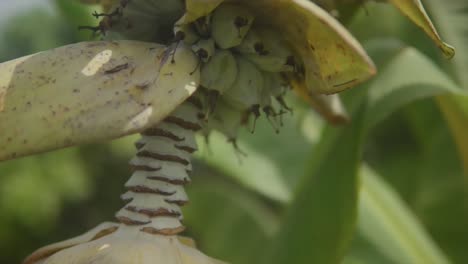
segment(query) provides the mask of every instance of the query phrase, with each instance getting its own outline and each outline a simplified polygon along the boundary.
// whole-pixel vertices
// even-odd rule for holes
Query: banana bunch
[[[283,98],[286,92],[292,89],[311,101],[313,107],[328,119],[330,115],[342,115],[342,112],[337,113],[335,108],[317,98],[319,94],[331,94],[348,88],[366,79],[375,72],[373,65],[351,35],[347,35],[336,21],[325,15],[321,9],[312,3],[298,0],[284,1],[252,1],[242,0],[236,1],[214,0],[210,1],[198,0],[175,1],[163,0],[115,0],[114,9],[107,9],[108,14],[103,15],[111,25],[111,30],[128,37],[125,27],[129,29],[137,25],[138,30],[130,30],[140,36],[147,36],[147,41],[185,43],[198,58],[198,63],[189,73],[201,71],[200,87],[205,91],[204,121],[208,120],[216,110],[219,101],[237,110],[240,117],[234,120],[242,125],[250,124],[250,117],[255,117],[254,122],[263,112],[277,132],[280,125],[282,115],[290,111]],[[146,11],[151,12],[151,21],[147,20]],[[174,24],[174,18],[180,16],[180,11],[185,12]],[[328,99],[328,95],[320,95],[324,99]],[[339,65],[329,61],[340,61]],[[156,24],[161,28],[152,28]],[[166,28],[171,23],[171,29]]]
[[[267,26],[256,24],[254,13],[249,9],[235,3],[222,3],[209,14],[198,18],[190,23],[176,23],[174,30],[175,40],[191,46],[193,51],[199,59],[201,76],[200,84],[206,109],[205,113],[205,134],[213,128],[222,132],[233,142],[241,125],[255,128],[255,121],[264,113],[277,132],[281,123],[277,119],[289,109],[284,102],[283,97],[289,89],[284,74],[298,72],[301,68],[295,54],[288,44],[277,31]]]

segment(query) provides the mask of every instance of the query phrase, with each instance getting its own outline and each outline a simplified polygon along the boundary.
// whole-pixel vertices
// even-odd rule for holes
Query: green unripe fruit
[[[196,43],[200,38],[198,34],[196,32],[192,25],[186,24],[182,24],[184,25],[175,25],[174,30],[174,34],[176,41],[183,41],[188,45],[192,45]]]
[[[245,53],[245,57],[256,64],[261,70],[271,72],[291,72],[296,70],[296,61],[294,57],[294,54],[288,45],[276,31],[265,28],[259,28],[255,30],[251,30],[245,40],[249,42],[239,45],[242,50],[248,51],[253,49],[254,53],[251,52]]]
[[[286,80],[280,75],[282,74],[264,72],[264,73],[266,77],[264,78],[268,79],[268,85],[265,85],[265,88],[272,97],[283,96],[286,94],[288,87],[287,89],[288,84]]]
[[[266,55],[265,52],[266,54],[265,46],[263,41],[257,33],[255,28],[251,28],[243,40],[239,45],[235,47],[236,50],[243,54],[262,54]]]
[[[210,90],[214,90],[222,94],[226,91],[233,86],[238,74],[238,68],[237,63],[235,58],[231,52],[227,50],[218,50],[214,55],[202,68],[201,73],[201,85],[206,88]]]
[[[264,86],[264,81],[262,72],[257,68],[254,64],[242,57],[237,57],[238,73],[237,77],[233,85],[230,89],[226,91],[224,97],[227,103],[240,110],[250,109],[252,106],[260,104],[261,92]]]
[[[237,5],[229,4],[223,4],[214,11],[212,18],[211,33],[218,46],[223,49],[228,49],[236,46],[240,44],[250,29],[255,17],[249,10]]]

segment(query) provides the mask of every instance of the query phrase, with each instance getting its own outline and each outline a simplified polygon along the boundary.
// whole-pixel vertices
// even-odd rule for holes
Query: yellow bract
[[[0,160],[8,159],[69,146],[112,139],[141,131],[158,123],[194,92],[198,86],[200,76],[199,71],[195,71],[197,59],[190,49],[180,45],[175,55],[175,63],[171,63],[172,57],[170,48],[157,44],[131,41],[103,42],[78,43],[7,62],[0,64],[0,150]]]
[[[176,23],[179,24],[187,24],[192,22],[199,18],[207,15],[212,12],[215,8],[225,1],[226,0],[187,0],[185,1],[186,7],[186,12],[182,18]]]

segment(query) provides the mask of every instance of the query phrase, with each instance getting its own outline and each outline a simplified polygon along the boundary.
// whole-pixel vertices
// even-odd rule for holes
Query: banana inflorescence
[[[255,122],[262,112],[264,113],[276,131],[281,124],[281,115],[290,111],[283,99],[284,94],[289,90],[286,74],[294,73],[301,74],[302,69],[292,49],[279,33],[265,25],[256,24],[254,12],[242,6],[231,3],[223,3],[207,16],[198,19],[188,24],[176,24],[174,31],[176,41],[182,41],[187,45],[191,45],[194,53],[199,57],[201,74],[200,87],[198,97],[206,104],[204,131],[215,129],[221,131],[230,139],[234,141],[238,129],[244,125],[254,128]]]
[[[143,137],[136,143],[137,153],[130,163],[133,171],[132,176],[125,186],[127,191],[122,197],[128,204],[115,214],[120,224],[105,225],[85,235],[40,249],[26,259],[25,264],[84,263],[124,263],[211,264],[220,263],[183,244],[177,235],[184,230],[181,206],[189,202],[183,187],[189,182],[190,156],[196,149],[195,132],[200,131],[207,136],[213,130],[222,131],[237,150],[236,139],[239,129],[244,126],[254,131],[256,121],[263,113],[277,133],[282,123],[282,115],[291,111],[284,101],[284,96],[291,87],[310,95],[310,85],[328,93],[345,90],[337,76],[349,71],[327,65],[315,65],[318,60],[331,57],[368,66],[366,71],[345,84],[359,82],[373,72],[372,65],[351,40],[335,39],[335,32],[342,34],[340,26],[324,18],[321,10],[298,5],[301,0],[271,1],[273,10],[297,14],[296,22],[300,21],[321,32],[327,48],[313,46],[310,41],[311,35],[297,28],[279,27],[266,22],[259,7],[268,6],[269,1],[177,0],[113,0],[114,8],[108,13],[94,13],[94,17],[103,17],[99,25],[82,27],[103,34],[112,39],[118,37],[167,44],[163,45],[140,42],[99,42],[91,44],[77,44],[54,52],[74,61],[62,69],[68,60],[51,59],[48,53],[35,55],[1,65],[10,74],[28,73],[44,98],[35,96],[34,100],[40,103],[32,105],[28,97],[22,96],[26,86],[23,82],[0,84],[0,120],[6,121],[4,137],[0,136],[0,142],[5,141],[6,150],[0,151],[0,160],[79,143],[87,143],[103,138],[113,138],[140,131]],[[43,74],[32,74],[45,60],[55,72],[62,73],[59,78],[44,78]],[[348,47],[352,52],[327,52],[329,47]],[[60,124],[52,140],[42,140],[54,134],[48,123]],[[37,148],[27,149],[28,140],[36,142]],[[324,104],[326,112],[329,102],[319,98],[317,104]],[[331,33],[320,31],[319,26],[331,29]],[[8,104],[2,103],[8,88]],[[17,123],[22,129],[22,136],[18,137]],[[23,110],[20,120],[15,110]],[[72,79],[75,86],[70,87],[67,81]],[[26,149],[24,153],[16,152],[18,148]],[[280,32],[287,33],[288,40]],[[340,88],[334,88],[339,80]]]
[[[293,75],[304,77],[305,71],[300,59],[280,33],[264,23],[256,22],[255,12],[244,5],[229,2],[220,4],[211,12],[189,22],[183,19],[179,20],[172,29],[173,39],[176,47],[189,46],[198,58],[199,64],[190,72],[194,73],[199,71],[201,76],[199,90],[195,95],[204,105],[204,131],[215,129],[221,131],[230,138],[235,137],[237,129],[243,126],[248,126],[253,131],[257,119],[263,112],[275,131],[279,131],[282,115],[292,111],[284,102],[283,96],[290,88],[288,78]],[[105,17],[104,22],[112,25],[108,31],[127,36],[127,31],[120,28],[127,20],[131,24],[140,21],[132,15],[134,10],[146,10],[139,4],[142,1],[123,3],[121,1],[114,12],[107,14],[97,14]],[[169,0],[153,0],[155,4]],[[180,8],[174,5],[173,10]],[[152,40],[157,41],[157,37]]]

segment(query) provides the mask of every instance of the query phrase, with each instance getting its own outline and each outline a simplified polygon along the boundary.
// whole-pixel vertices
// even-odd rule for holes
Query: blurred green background
[[[192,202],[184,209],[188,236],[196,238],[198,247],[209,255],[234,263],[399,263],[405,264],[448,263],[468,264],[468,100],[466,96],[468,80],[468,4],[461,0],[456,1],[429,0],[424,2],[444,38],[457,48],[457,58],[447,62],[430,40],[395,9],[389,5],[369,3],[358,10],[356,16],[345,24],[362,43],[379,68],[379,74],[370,82],[342,94],[353,120],[350,124],[342,127],[330,127],[297,97],[288,98],[295,110],[293,115],[285,117],[285,125],[277,136],[267,122],[261,121],[253,135],[246,131],[239,138],[239,146],[248,157],[240,157],[222,135],[214,133],[206,146],[204,138],[199,138],[200,149],[194,162],[193,182],[187,189]],[[109,143],[82,146],[0,163],[0,263],[17,263],[38,247],[78,235],[102,222],[113,220],[113,215],[123,204],[118,198],[124,191],[123,185],[130,175],[127,163],[133,154],[134,136]],[[92,25],[98,23],[91,15],[97,6],[84,6],[69,0],[33,1],[28,5],[12,0],[5,0],[0,3],[0,62],[70,43],[91,39],[91,33],[77,31],[78,25]]]

